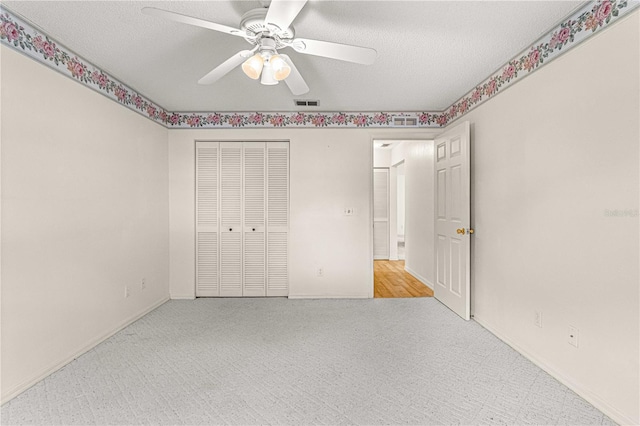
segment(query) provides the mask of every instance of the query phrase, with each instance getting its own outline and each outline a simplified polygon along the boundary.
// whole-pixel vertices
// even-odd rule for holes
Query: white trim
[[[31,378],[10,389],[6,394],[2,395],[0,406],[17,396],[39,382],[43,379],[55,372],[95,347],[115,334],[152,311],[168,301],[169,297],[165,296],[157,302],[119,323],[116,327],[92,340],[87,344],[75,351],[69,356],[59,361],[53,363],[36,374]]]
[[[370,299],[373,297],[369,295],[361,295],[363,294],[357,295],[315,295],[311,294],[307,295],[303,294],[291,295],[291,294],[287,297],[290,299]]]
[[[405,265],[405,271],[411,275],[419,281],[428,287],[432,290],[433,290],[433,284],[427,279],[418,274],[414,271],[409,268]]]
[[[546,360],[534,354],[529,351],[505,336],[498,328],[488,323],[480,317],[474,315],[473,319],[479,324],[522,355],[563,384],[583,398],[588,402],[619,424],[623,425],[637,425],[639,419],[632,419],[611,405],[591,390],[576,382],[571,378],[567,376],[554,367]]]
[[[193,295],[171,295],[170,298],[172,300],[195,300],[197,296]]]
[[[374,153],[375,146],[374,148],[375,139],[372,134],[370,139],[369,160],[369,207],[369,257],[370,261],[369,266],[369,278],[370,286],[368,290],[368,298],[374,298],[375,289],[374,242],[373,230],[374,222],[374,212],[373,201],[374,191],[373,187]]]

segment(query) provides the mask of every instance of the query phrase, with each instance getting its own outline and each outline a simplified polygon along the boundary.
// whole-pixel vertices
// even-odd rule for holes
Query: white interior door
[[[374,259],[389,259],[389,168],[375,168],[373,175],[373,189],[374,219],[373,223],[374,229]]]
[[[464,122],[443,134],[435,140],[435,216],[436,280],[434,291],[435,297],[467,321],[470,319],[470,173],[469,165],[470,141],[469,122]]]

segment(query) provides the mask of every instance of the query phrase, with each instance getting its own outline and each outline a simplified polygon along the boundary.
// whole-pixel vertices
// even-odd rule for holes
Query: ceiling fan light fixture
[[[263,69],[264,61],[263,57],[258,53],[246,60],[242,65],[242,69],[245,74],[250,78],[256,80],[259,78]]]
[[[278,55],[273,55],[269,61],[271,65],[273,72],[274,78],[279,81],[286,79],[289,75],[291,71],[291,67],[288,64],[283,58]]]
[[[274,77],[274,71],[270,63],[271,62],[265,62],[263,67],[261,80],[261,84],[266,85],[274,85],[278,84],[278,80]]]

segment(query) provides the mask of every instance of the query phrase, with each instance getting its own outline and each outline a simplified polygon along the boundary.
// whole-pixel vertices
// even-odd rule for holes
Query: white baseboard
[[[409,268],[405,266],[405,271],[407,272],[419,281],[428,287],[432,290],[434,288],[432,283],[427,279]]]
[[[640,419],[634,419],[621,412],[592,391],[577,383],[550,365],[547,361],[525,349],[503,334],[498,328],[491,325],[476,315],[474,315],[474,320],[479,324],[529,360],[590,403],[616,422],[622,425],[635,425],[640,424]]]
[[[193,295],[171,295],[170,298],[172,300],[195,300],[196,297]]]
[[[291,294],[287,297],[290,299],[366,299],[373,298],[369,295],[312,295],[314,294],[307,295],[303,294],[291,295]]]
[[[37,373],[31,378],[8,390],[1,398],[0,405],[2,405],[39,382],[46,377],[50,375],[93,348],[118,332],[168,301],[170,297],[164,297],[147,308],[146,308],[121,322],[114,328],[110,331],[99,336],[75,351],[71,355],[53,363],[51,365]]]

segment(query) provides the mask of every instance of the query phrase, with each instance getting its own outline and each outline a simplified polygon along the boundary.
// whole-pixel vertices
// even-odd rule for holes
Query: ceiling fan
[[[295,96],[309,92],[309,88],[289,56],[278,53],[278,49],[292,47],[296,52],[341,60],[370,66],[376,60],[376,49],[303,38],[295,38],[295,31],[291,24],[308,0],[271,0],[269,7],[250,10],[242,16],[239,29],[182,14],[151,7],[142,8],[142,12],[148,15],[165,18],[173,21],[205,28],[241,37],[254,46],[251,50],[240,51],[215,68],[199,80],[198,84],[212,84],[241,64],[245,74],[256,81],[259,77],[263,85],[274,85],[283,80]]]

